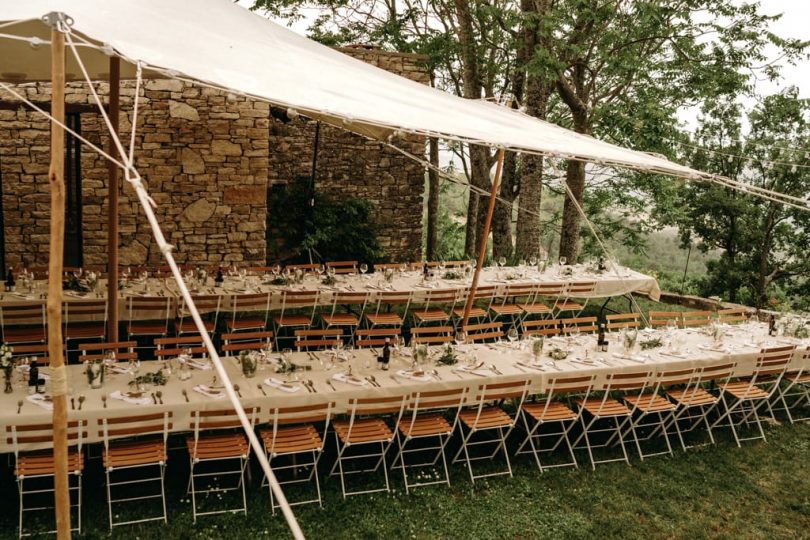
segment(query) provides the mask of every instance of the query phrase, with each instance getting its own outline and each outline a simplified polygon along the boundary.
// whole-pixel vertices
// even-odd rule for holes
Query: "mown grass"
[[[584,455],[579,456],[583,469],[557,469],[541,474],[529,457],[514,460],[514,478],[502,477],[471,483],[462,464],[451,466],[452,487],[440,486],[421,488],[406,496],[399,473],[392,474],[393,493],[355,496],[343,502],[336,478],[324,482],[324,507],[298,507],[294,510],[307,538],[389,538],[446,539],[497,538],[806,538],[810,529],[810,425],[768,426],[768,443],[748,443],[739,449],[723,435],[716,446],[643,461],[631,457],[632,466],[616,463],[598,466],[594,473],[588,469]],[[229,515],[202,517],[196,525],[192,523],[190,502],[184,492],[188,472],[184,454],[171,455],[168,477],[169,526],[154,524],[117,528],[112,537],[148,539],[290,537],[283,518],[270,512],[267,491],[258,487],[260,476],[255,470],[249,492],[249,516]],[[98,460],[90,461],[85,478],[84,538],[109,537],[103,479]],[[4,539],[16,537],[16,493],[8,471],[3,479],[4,504],[0,510],[0,530]],[[487,466],[501,466],[500,460]]]

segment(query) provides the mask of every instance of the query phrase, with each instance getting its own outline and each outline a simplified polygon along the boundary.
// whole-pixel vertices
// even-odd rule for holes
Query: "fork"
[[[240,388],[238,384],[233,384],[233,389],[240,399],[242,399],[242,394],[241,396]]]
[[[261,391],[264,396],[268,396],[267,395],[264,389],[262,384],[260,382],[257,386],[260,391]]]
[[[184,389],[182,390],[182,394],[184,397],[186,402],[188,403],[189,402],[189,398],[186,389]]]
[[[304,383],[306,384],[311,388],[313,393],[317,393],[317,389],[314,387],[314,383],[312,380],[308,380]]]

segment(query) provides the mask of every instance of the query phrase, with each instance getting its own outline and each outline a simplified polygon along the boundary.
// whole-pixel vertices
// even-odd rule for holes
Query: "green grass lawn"
[[[527,456],[514,461],[514,478],[501,477],[471,484],[461,463],[451,467],[452,486],[431,486],[406,495],[398,472],[392,475],[394,491],[390,494],[359,495],[343,502],[336,478],[324,482],[324,507],[296,507],[297,518],[308,538],[640,538],[807,538],[810,527],[810,424],[771,426],[767,429],[768,443],[748,443],[739,449],[722,434],[717,445],[668,457],[654,457],[643,462],[631,457],[632,467],[619,463],[601,465],[592,473],[583,455],[579,456],[582,469],[557,469],[541,474]],[[112,536],[123,538],[219,538],[290,537],[281,515],[271,516],[266,489],[259,489],[259,474],[255,470],[249,492],[249,516],[227,515],[201,518],[195,526],[192,522],[190,504],[184,492],[188,473],[184,454],[171,455],[168,476],[169,525],[147,525],[119,527]],[[99,462],[91,460],[85,478],[84,538],[108,537],[105,495]],[[16,538],[16,490],[7,471],[3,479],[4,502],[0,515],[0,529],[4,538]]]

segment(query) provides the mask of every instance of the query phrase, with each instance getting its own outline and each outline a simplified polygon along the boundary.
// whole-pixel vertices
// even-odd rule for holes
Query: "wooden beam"
[[[78,113],[82,114],[87,113],[98,113],[99,109],[97,105],[79,104],[65,104],[64,109],[66,113],[74,114]],[[34,109],[24,102],[10,100],[0,100],[0,110],[17,110],[22,109],[28,111],[34,111]],[[35,102],[37,106],[49,114],[51,111],[51,103],[45,103]],[[109,106],[105,106],[105,110],[109,111]]]
[[[118,233],[119,219],[118,210],[119,188],[119,173],[118,166],[114,163],[108,160],[108,293],[108,322],[107,337],[109,342],[118,342]],[[120,58],[113,55],[110,59],[109,96],[109,112],[112,125],[117,137],[119,124],[120,86]],[[110,136],[107,151],[113,158],[119,158],[114,138]]]

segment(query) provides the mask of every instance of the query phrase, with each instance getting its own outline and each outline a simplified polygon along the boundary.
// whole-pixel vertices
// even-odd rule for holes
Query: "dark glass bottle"
[[[607,343],[605,335],[605,328],[604,324],[600,324],[597,341],[597,347],[600,352],[604,352],[606,349],[606,343]]]
[[[5,287],[6,292],[11,292],[15,290],[15,285],[16,287],[14,276],[11,268],[9,268],[7,273],[7,277]]]
[[[391,352],[390,338],[385,338],[384,347],[383,345],[381,360],[383,370],[387,370],[389,365]]]
[[[770,336],[774,336],[776,332],[776,320],[774,315],[770,315],[769,320],[768,335]]]
[[[224,281],[224,277],[221,269],[218,269],[217,272],[215,279],[215,285],[216,287],[220,287],[222,286]]]
[[[28,394],[34,394],[38,391],[39,377],[39,372],[38,365],[36,359],[30,363],[29,371],[28,388]]]

